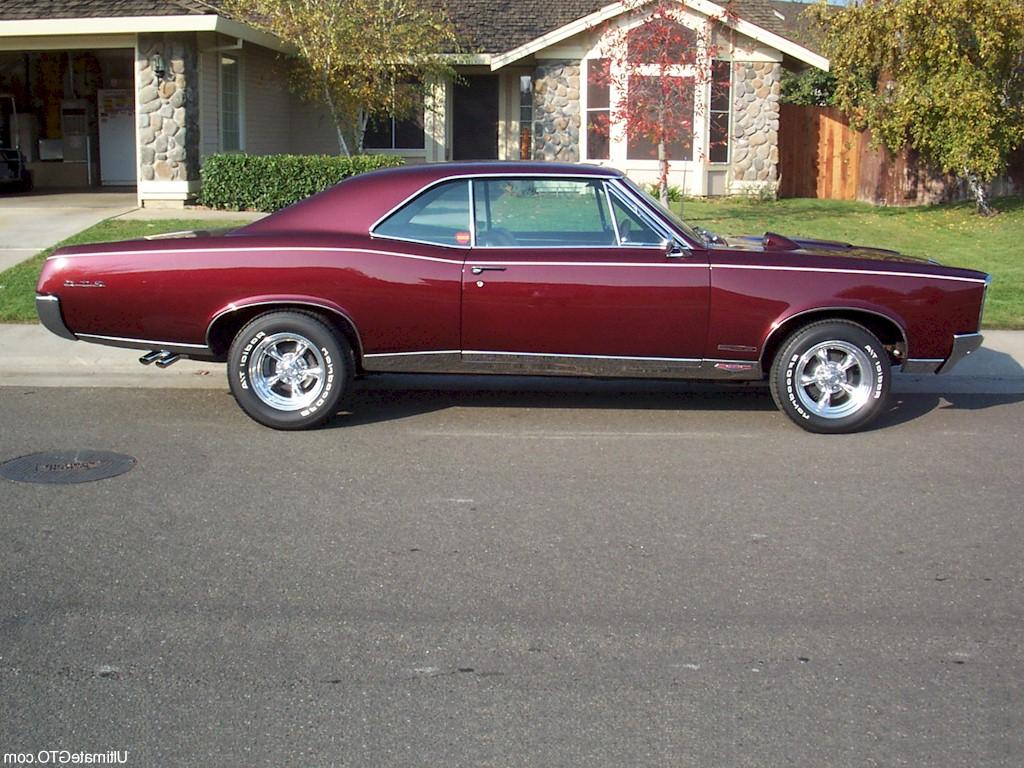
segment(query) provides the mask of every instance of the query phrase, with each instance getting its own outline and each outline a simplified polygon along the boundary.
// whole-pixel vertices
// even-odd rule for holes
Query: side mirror
[[[659,242],[667,258],[685,258],[688,254],[686,248],[676,239],[671,240],[665,239]]]

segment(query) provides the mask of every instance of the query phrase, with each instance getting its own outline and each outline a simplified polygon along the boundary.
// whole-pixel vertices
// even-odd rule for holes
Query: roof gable
[[[726,21],[726,4],[717,4],[708,0],[683,0],[686,6],[710,18],[719,18],[738,32],[756,41],[780,51],[808,64],[827,71],[829,67],[828,60],[798,43],[785,37],[780,26],[780,20],[764,0],[735,0],[727,5],[732,12]],[[581,17],[576,17],[560,27],[543,31],[535,37],[517,46],[508,44],[514,40],[507,35],[503,51],[491,56],[491,69],[499,69],[580,33],[590,30],[610,19],[636,10],[637,4],[631,0],[619,0],[610,4],[605,3],[594,11]],[[743,12],[750,12],[756,18],[764,18],[765,27],[751,21]],[[460,0],[465,3],[479,0]]]

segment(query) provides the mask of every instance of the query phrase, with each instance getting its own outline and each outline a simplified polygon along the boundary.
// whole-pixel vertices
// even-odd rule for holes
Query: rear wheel
[[[808,431],[820,433],[846,433],[864,428],[884,410],[890,386],[890,367],[886,351],[880,341],[863,326],[844,320],[816,322],[798,330],[786,340],[772,365],[770,376],[771,393],[778,407],[797,424]]]
[[[271,428],[286,430],[308,429],[321,425],[333,416],[350,385],[354,368],[352,351],[347,342],[315,315],[290,311],[279,311],[258,316],[241,329],[232,343],[228,358],[229,386],[239,405],[253,419]]]

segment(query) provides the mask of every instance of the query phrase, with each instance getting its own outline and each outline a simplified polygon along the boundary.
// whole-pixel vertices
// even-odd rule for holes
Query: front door
[[[707,327],[709,276],[706,254],[696,250],[681,257],[669,255],[654,232],[641,232],[642,221],[627,222],[627,213],[610,204],[601,179],[553,178],[543,179],[478,179],[473,181],[476,241],[463,272],[462,351],[465,363],[521,362],[524,368],[579,361],[579,368],[610,374],[639,365],[664,363],[667,368],[697,365],[704,355]]]
[[[498,158],[498,75],[470,75],[455,84],[453,98],[453,160],[493,160]]]

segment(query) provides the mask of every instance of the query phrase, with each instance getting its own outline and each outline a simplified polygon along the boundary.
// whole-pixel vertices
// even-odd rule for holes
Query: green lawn
[[[831,239],[895,249],[910,255],[933,258],[947,265],[972,268],[990,273],[993,278],[985,314],[985,327],[1024,329],[1024,198],[1007,198],[994,201],[1001,214],[988,218],[976,216],[970,203],[917,208],[884,208],[862,203],[801,199],[760,202],[747,199],[725,198],[712,200],[689,200],[672,205],[689,222],[723,235],[757,234],[772,231],[782,234]]]
[[[36,284],[44,261],[58,246],[127,240],[157,234],[189,230],[202,230],[231,228],[243,226],[247,221],[228,221],[212,223],[206,221],[183,219],[155,221],[133,221],[107,220],[85,230],[55,246],[40,253],[30,259],[0,273],[0,322],[35,322],[37,318],[34,302]]]

